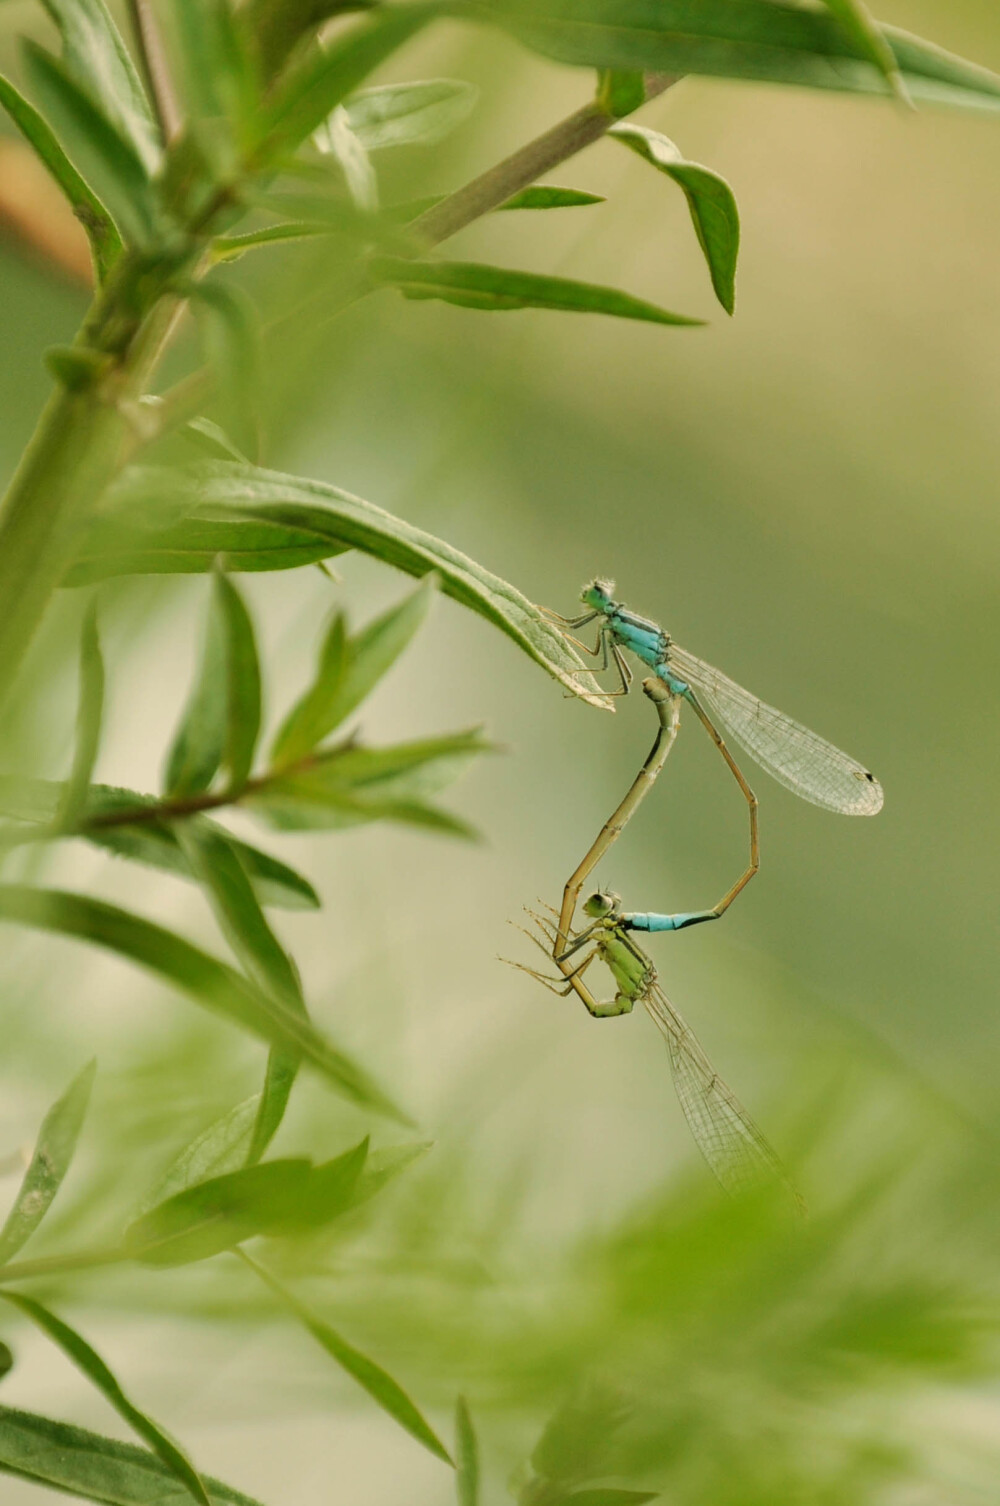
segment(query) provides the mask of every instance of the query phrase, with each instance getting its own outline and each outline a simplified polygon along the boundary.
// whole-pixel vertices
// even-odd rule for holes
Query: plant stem
[[[589,103],[427,211],[413,223],[412,229],[431,245],[439,244],[535,182],[541,176],[597,140],[615,123],[616,117],[606,112],[596,100]],[[645,79],[645,102],[656,97],[677,81],[676,77],[665,75],[647,75]]]
[[[36,431],[0,507],[0,706],[9,692],[44,613],[72,555],[75,535],[135,446],[126,414],[126,399],[139,393],[169,333],[168,275],[161,276],[159,298],[139,299],[148,337],[110,344],[115,356],[111,376],[74,391],[59,387],[46,406]],[[426,212],[412,226],[427,245],[437,245],[486,214],[606,133],[616,118],[592,101]],[[109,349],[100,336],[139,319],[128,300],[137,293],[127,280],[137,272],[126,255],[99,297],[77,344],[83,348]],[[191,402],[211,385],[196,375],[166,397],[158,435],[189,416]],[[677,81],[671,75],[646,75],[645,98],[651,100]],[[132,0],[140,27],[146,14],[143,0]],[[155,52],[146,56],[152,70]]]
[[[119,1247],[114,1249],[87,1251],[73,1254],[9,1263],[0,1267],[0,1284],[15,1281],[65,1273],[123,1262],[132,1258],[128,1252]]]

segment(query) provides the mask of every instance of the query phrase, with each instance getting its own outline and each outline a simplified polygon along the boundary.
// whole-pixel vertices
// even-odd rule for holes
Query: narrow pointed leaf
[[[534,50],[563,63],[589,67],[682,74],[695,73],[766,81],[851,92],[886,94],[889,86],[868,49],[828,12],[770,0],[614,0],[448,0],[447,12],[502,26]],[[1000,76],[896,28],[884,26],[880,29],[890,47],[910,96],[962,107],[1000,110]]]
[[[125,910],[88,897],[64,891],[0,884],[0,919],[92,942],[140,965],[213,1012],[291,1053],[299,1053],[349,1098],[401,1122],[409,1121],[352,1061],[322,1038],[306,1019],[261,992],[237,972],[175,934]]]
[[[455,780],[478,754],[493,750],[476,728],[466,732],[378,749],[349,746],[334,750],[312,762],[286,771],[251,793],[246,803],[281,830],[340,829],[372,820],[404,821],[446,833],[468,837],[475,835],[466,824],[426,803],[427,799]]]
[[[207,892],[218,923],[246,972],[264,992],[272,995],[286,1007],[307,1019],[307,1013],[296,969],[268,925],[241,860],[221,830],[179,822],[177,837],[194,873]],[[270,1053],[264,1087],[247,1152],[247,1164],[256,1164],[280,1126],[298,1069],[300,1056],[275,1047]]]
[[[23,43],[28,77],[68,154],[108,209],[126,239],[141,245],[152,237],[154,213],[147,170],[130,141],[122,136],[64,64],[30,40]]]
[[[335,616],[322,650],[316,681],[307,693],[292,709],[278,733],[272,751],[272,765],[281,766],[300,760],[341,724],[385,674],[411,641],[426,616],[437,577],[429,574],[411,594],[349,639],[341,615]]]
[[[863,0],[823,0],[827,8],[841,24],[847,33],[859,46],[885,77],[890,87],[901,101],[909,104],[909,99],[895,55],[879,24],[875,21]]]
[[[353,1206],[353,1193],[367,1155],[368,1143],[365,1139],[358,1146],[330,1162],[313,1168],[305,1159],[274,1160],[194,1184],[146,1212],[125,1231],[124,1245],[132,1256],[146,1264],[172,1266],[196,1262],[234,1248],[253,1237],[289,1237],[319,1231]]]
[[[616,289],[551,276],[474,263],[435,261],[422,262],[390,257],[374,257],[369,263],[369,273],[375,283],[395,288],[412,300],[436,299],[459,306],[485,311],[504,311],[537,308],[571,312],[595,313],[671,326],[698,326],[705,322],[676,314]]]
[[[77,218],[87,233],[91,248],[97,282],[103,282],[122,249],[121,236],[109,212],[72,163],[46,120],[19,92],[9,80],[0,75],[0,103],[62,191]]]
[[[221,572],[216,571],[200,671],[169,758],[165,791],[172,796],[194,795],[207,789],[221,768],[227,773],[230,787],[239,790],[250,772],[261,719],[260,671],[252,622],[240,594]]]
[[[359,1177],[352,1196],[352,1206],[359,1206],[378,1194],[387,1185],[433,1147],[433,1142],[424,1142],[371,1152]]]
[[[182,436],[213,458],[221,458],[246,464],[248,457],[233,442],[222,426],[204,416],[200,416],[187,422],[181,431]]]
[[[223,508],[193,515],[183,520],[156,527],[136,526],[135,521],[97,519],[84,532],[75,562],[62,582],[67,587],[79,587],[122,575],[208,573],[219,567],[228,573],[273,571],[300,568],[343,553],[350,546],[331,540],[323,541],[307,530],[285,527],[264,519],[250,519],[244,512]]]
[[[32,1157],[12,1207],[0,1232],[0,1266],[9,1262],[24,1245],[41,1222],[52,1203],[69,1169],[88,1106],[97,1063],[92,1060],[73,1081],[65,1093],[51,1108],[42,1123]]]
[[[584,191],[551,185],[533,185],[517,193],[498,207],[498,211],[517,210],[537,210],[555,208],[584,207],[605,202],[605,197]]]
[[[95,102],[128,140],[150,175],[157,169],[162,152],[158,128],[137,71],[119,32],[103,0],[42,0],[62,35],[64,61],[79,83],[88,90]]]
[[[660,133],[635,124],[623,122],[612,127],[608,133],[610,139],[619,141],[676,182],[685,194],[695,231],[707,262],[714,290],[726,313],[733,313],[735,298],[735,277],[740,231],[738,208],[732,190],[724,178],[699,164],[686,161],[674,143]]]
[[[244,1260],[299,1319],[317,1342],[395,1421],[440,1459],[449,1464],[453,1462],[446,1448],[414,1404],[396,1381],[379,1366],[351,1345],[331,1327],[313,1314],[268,1271],[244,1255]]]
[[[239,145],[245,139],[259,89],[253,75],[249,56],[229,0],[174,0],[171,13],[177,37],[181,89],[195,122],[227,120],[232,128],[229,133],[207,132],[198,137],[203,147],[208,143],[214,146],[213,163],[219,171],[231,171],[237,166]]]
[[[228,1110],[214,1121],[183,1149],[143,1198],[138,1211],[139,1217],[193,1185],[240,1169],[245,1161],[262,1095],[255,1094]]]
[[[290,153],[326,120],[333,110],[355,91],[373,71],[434,17],[433,8],[403,3],[381,11],[352,28],[327,47],[309,51],[303,61],[288,68],[274,90],[266,121],[266,151],[282,154]]]
[[[433,144],[442,139],[466,119],[475,106],[479,91],[472,85],[461,80],[432,79],[366,89],[350,96],[344,106],[350,128],[365,149],[371,151],[412,143]]]
[[[331,232],[331,228],[318,222],[293,220],[286,223],[268,226],[258,230],[217,237],[212,243],[210,254],[213,263],[220,264],[238,260],[248,251],[264,247],[308,239]],[[230,452],[225,458],[244,458]]]
[[[437,571],[442,591],[495,624],[569,690],[602,709],[613,709],[613,703],[602,693],[576,653],[543,613],[512,586],[445,542],[363,500],[323,483],[263,469],[217,462],[187,473],[188,484],[197,491],[202,507],[225,508],[230,514],[296,528],[348,548],[358,548],[418,578]],[[166,489],[171,483],[169,477],[159,483]]]
[[[205,889],[220,927],[246,973],[259,987],[296,1012],[305,1012],[297,975],[289,958],[268,925],[245,870],[227,837],[220,829],[180,821],[176,828],[178,840],[195,876]]]
[[[251,1167],[259,1163],[281,1125],[299,1069],[299,1057],[273,1046],[269,1053],[264,1081],[243,1162],[246,1166]]]
[[[92,603],[84,618],[81,631],[79,689],[75,747],[72,769],[65,786],[56,819],[57,828],[68,831],[75,826],[85,810],[100,740],[103,711],[105,676],[97,626],[96,609]]]
[[[157,1457],[148,1450],[99,1435],[67,1423],[0,1406],[0,1472],[105,1506],[185,1506],[191,1499],[189,1491]],[[212,1506],[261,1506],[257,1502],[210,1476],[201,1476]]]
[[[338,163],[351,200],[357,209],[364,213],[375,213],[378,207],[378,189],[377,178],[366,149],[351,128],[344,106],[337,106],[325,123],[314,134],[314,142],[320,152],[332,156]]]
[[[459,1397],[456,1403],[455,1416],[455,1430],[456,1492],[459,1506],[479,1506],[479,1468],[478,1443],[467,1403],[463,1397]]]
[[[81,827],[76,834],[111,852],[191,880],[192,869],[180,847],[172,822],[151,818],[159,803],[155,797],[108,785],[91,785]],[[248,874],[261,903],[288,909],[317,909],[321,904],[315,890],[306,878],[271,855],[224,833]],[[65,787],[59,782],[0,775],[0,811],[23,823],[26,835],[53,822]],[[224,830],[205,815],[184,818],[220,833]],[[120,824],[120,817],[134,813],[136,821]],[[108,819],[116,824],[101,825]]]
[[[240,592],[220,571],[214,582],[221,614],[224,618],[227,655],[227,727],[222,763],[233,789],[241,789],[251,771],[261,720],[261,677],[253,623]]]
[[[222,612],[217,587],[212,594],[199,669],[168,757],[164,780],[164,794],[173,798],[199,794],[208,789],[220,769],[229,733],[228,698],[228,662],[226,624]]]
[[[152,1419],[133,1404],[125,1394],[110,1369],[82,1336],[37,1301],[22,1294],[0,1289],[0,1297],[29,1317],[67,1356],[84,1374],[132,1429],[146,1442],[162,1463],[184,1486],[190,1497],[204,1506],[211,1506],[204,1482],[185,1453]]]
[[[606,1487],[569,1492],[562,1496],[553,1494],[553,1506],[646,1506],[650,1502],[658,1498],[658,1493]]]

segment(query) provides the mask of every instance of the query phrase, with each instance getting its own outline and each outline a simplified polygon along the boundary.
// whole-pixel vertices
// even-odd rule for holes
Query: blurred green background
[[[639,766],[653,731],[641,696],[608,717],[570,700],[486,624],[448,601],[363,713],[365,736],[400,737],[483,722],[504,750],[476,767],[450,801],[485,834],[475,847],[380,827],[277,845],[322,891],[320,916],[278,916],[320,1021],[378,1071],[435,1145],[363,1239],[381,1283],[345,1248],[343,1286],[321,1286],[327,1312],[384,1358],[437,1418],[463,1388],[482,1422],[493,1501],[552,1409],[590,1366],[662,1406],[623,1473],[680,1501],[996,1500],[995,1281],[999,928],[997,924],[1000,463],[1000,124],[992,118],[694,79],[649,106],[641,117],[733,183],[744,224],[735,319],[717,310],[680,192],[610,143],[593,147],[550,179],[608,195],[595,209],[494,217],[448,252],[608,283],[711,322],[691,331],[533,312],[489,316],[380,294],[334,321],[322,317],[330,270],[314,245],[240,272],[266,317],[282,316],[267,354],[265,464],[335,482],[444,537],[537,600],[570,614],[582,582],[600,573],[692,650],[870,764],[886,787],[885,811],[871,823],[831,817],[753,773],[761,805],[763,871],[720,926],[653,941],[661,982],[802,1184],[814,1221],[802,1237],[721,1212],[672,1095],[666,1058],[646,1018],[596,1022],[495,959],[534,960],[509,922],[538,896],[550,902]],[[305,1339],[266,1321],[217,1324],[245,1283],[219,1263],[173,1276],[93,1275],[54,1291],[209,1470],[274,1504],[438,1502],[452,1489],[443,1470],[340,1381]],[[0,1154],[25,1140],[70,1073],[96,1050],[101,1067],[92,1121],[59,1220],[64,1244],[115,1222],[185,1139],[257,1083],[259,1051],[106,957],[8,930],[3,936]],[[741,868],[745,813],[706,737],[689,717],[661,783],[598,877],[638,910],[711,905]],[[151,790],[192,671],[207,583],[134,580],[102,592],[112,710],[97,777]],[[451,188],[577,105],[587,80],[456,25],[408,49],[391,76],[472,78],[483,92],[469,126],[434,152],[410,149],[384,161],[386,198]],[[332,602],[361,620],[409,587],[382,566],[345,555],[334,586],[314,570],[244,581],[260,625],[273,719],[301,689]],[[0,245],[0,469],[11,470],[47,390],[40,352],[75,329],[85,297]],[[65,668],[6,731],[7,762],[59,774],[70,748],[77,598],[65,597],[38,652]],[[217,945],[196,892],[72,847],[33,870],[122,899]],[[941,1297],[934,1343],[904,1298],[894,1331],[904,1359],[873,1385],[886,1304],[848,1375],[815,1334],[870,1282]],[[107,1417],[71,1372],[18,1329],[3,1400],[108,1429]],[[894,0],[879,15],[1000,69],[1000,23],[986,1]],[[280,1148],[334,1153],[365,1121],[304,1082]],[[793,1331],[816,1371],[778,1363]],[[47,1493],[8,1481],[2,1499],[24,1506]]]

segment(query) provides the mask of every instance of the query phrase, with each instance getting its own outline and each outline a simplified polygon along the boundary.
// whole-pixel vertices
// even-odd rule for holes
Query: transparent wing
[[[883,807],[883,789],[873,774],[849,756],[775,708],[763,702],[709,664],[675,645],[671,645],[668,662],[681,678],[689,683],[724,729],[774,778],[805,800],[839,813],[871,816]]]
[[[774,1150],[712,1066],[690,1028],[654,982],[643,999],[646,1007],[666,1040],[676,1093],[695,1141],[716,1178],[727,1192],[737,1194],[778,1182],[789,1191],[801,1209],[802,1204]]]

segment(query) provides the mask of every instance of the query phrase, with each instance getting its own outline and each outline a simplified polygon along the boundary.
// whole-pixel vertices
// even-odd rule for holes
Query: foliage
[[[304,1065],[367,1120],[413,1124],[372,1070],[332,1039],[267,911],[320,907],[310,878],[237,834],[246,819],[280,834],[342,831],[385,822],[464,840],[478,835],[437,797],[491,745],[478,727],[372,744],[347,725],[419,635],[438,591],[500,631],[568,694],[602,710],[614,706],[557,625],[514,586],[449,543],[338,486],[264,467],[258,408],[268,337],[241,276],[243,258],[320,243],[338,269],[330,316],[389,291],[472,310],[594,313],[660,327],[649,338],[682,339],[704,321],[613,288],[550,273],[439,256],[437,246],[494,211],[587,208],[602,197],[538,180],[605,133],[682,189],[717,301],[733,314],[740,229],[735,193],[723,177],[629,115],[686,73],[1000,110],[1000,77],[873,19],[859,0],[808,6],[749,0],[422,0],[352,5],[323,0],[169,0],[156,10],[133,0],[126,39],[103,0],[43,0],[60,50],[25,37],[18,81],[0,77],[0,103],[85,228],[94,261],[95,299],[74,340],[46,353],[56,389],[0,509],[0,694],[9,708],[28,698],[25,662],[42,624],[80,599],[76,740],[65,778],[0,770],[0,855],[23,871],[0,886],[0,921],[105,950],[267,1048],[258,1092],[229,1105],[162,1166],[164,1146],[144,1162],[141,1207],[125,1210],[104,1187],[116,1234],[90,1250],[54,1234],[47,1255],[24,1259],[71,1171],[96,1069],[88,1064],[48,1112],[0,1235],[0,1297],[67,1355],[145,1445],[124,1444],[49,1418],[0,1407],[0,1471],[109,1506],[255,1503],[203,1474],[163,1427],[135,1405],[89,1340],[16,1284],[106,1266],[183,1306],[174,1268],[202,1265],[221,1291],[236,1271],[275,1312],[290,1313],[383,1414],[454,1472],[459,1506],[477,1506],[490,1468],[473,1416],[529,1414],[536,1435],[514,1484],[520,1506],[643,1506],[662,1479],[675,1500],[805,1500],[810,1414],[849,1391],[868,1396],[883,1364],[923,1377],[981,1373],[973,1325],[921,1270],[864,1275],[848,1235],[887,1216],[877,1191],[854,1224],[844,1211],[793,1235],[770,1210],[664,1199],[553,1274],[544,1312],[514,1254],[506,1330],[475,1283],[443,1302],[438,1284],[449,1263],[448,1177],[431,1171],[415,1204],[393,1200],[426,1144],[330,1146],[316,1129],[317,1156],[268,1156]],[[473,181],[448,192],[386,204],[380,153],[435,146],[469,118],[477,91],[462,78],[371,82],[381,67],[406,68],[407,47],[432,26],[453,23],[514,39],[538,58],[578,69],[583,109]],[[96,781],[110,690],[94,587],[126,577],[205,575],[200,655],[154,795]],[[417,579],[417,587],[353,631],[339,605],[324,628],[312,681],[294,697],[260,657],[261,632],[240,576],[317,568],[352,550]],[[232,957],[224,959],[139,910],[32,878],[30,860],[77,838],[135,868],[164,870],[195,885]],[[419,1252],[436,1275],[423,1308],[389,1332],[372,1318],[386,1294],[375,1262],[353,1308],[362,1351],[287,1283],[337,1276],[336,1256],[379,1221],[399,1271]],[[858,1475],[905,1481],[910,1466],[864,1431],[831,1445],[823,1501],[867,1500]],[[395,1377],[367,1353],[369,1331],[377,1348],[407,1356],[433,1402],[458,1403],[452,1452]],[[203,354],[178,346],[187,371],[157,391],[159,362],[188,308],[200,318]],[[734,1437],[755,1425],[771,1429],[775,1446],[752,1480],[730,1465]],[[262,754],[272,700],[287,703]],[[663,1297],[654,1313],[640,1299],[652,1283]],[[0,1376],[14,1363],[0,1344]]]

